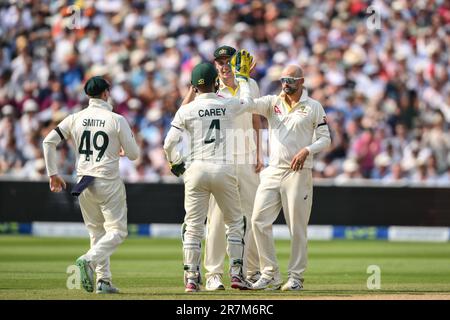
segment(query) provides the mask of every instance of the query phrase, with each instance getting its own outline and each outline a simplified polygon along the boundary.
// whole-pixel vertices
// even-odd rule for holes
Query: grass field
[[[411,299],[450,299],[450,243],[396,243],[381,241],[312,241],[309,245],[309,266],[305,276],[305,290],[301,292],[282,292],[238,291],[230,289],[220,292],[201,292],[193,294],[185,294],[183,289],[181,243],[175,239],[128,238],[112,257],[112,269],[115,284],[121,289],[122,293],[118,295],[101,296],[87,293],[82,290],[67,290],[66,285],[67,275],[66,270],[88,247],[89,243],[87,239],[42,238],[10,236],[1,236],[0,241],[0,299],[231,299]],[[381,290],[368,290],[366,285],[369,275],[366,268],[370,265],[378,265],[381,269]],[[277,241],[276,245],[281,270],[285,279],[289,250],[289,241]],[[228,276],[225,281],[229,284]]]

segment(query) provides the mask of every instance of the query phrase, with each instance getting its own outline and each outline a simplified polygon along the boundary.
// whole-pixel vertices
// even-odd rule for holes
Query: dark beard
[[[286,94],[291,95],[289,94],[293,94],[298,90],[295,88],[289,87],[285,87],[284,89],[283,87],[283,90]]]

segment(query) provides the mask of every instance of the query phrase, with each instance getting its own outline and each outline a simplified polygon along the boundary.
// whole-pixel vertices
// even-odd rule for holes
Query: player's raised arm
[[[239,114],[245,112],[255,113],[267,117],[271,104],[272,100],[271,96],[267,96],[257,99],[253,99],[251,95],[249,81],[249,75],[251,66],[253,62],[253,57],[245,50],[241,50],[235,54],[231,60],[231,65],[237,81],[239,82],[240,90],[240,94],[239,98],[240,102],[240,106],[237,112]]]
[[[191,102],[195,99],[196,94],[196,90],[194,86],[192,84],[189,88],[188,92],[181,103],[181,105],[183,105],[187,104]]]
[[[122,153],[126,156],[131,160],[136,160],[139,156],[139,148],[133,135],[130,127],[128,123],[124,117],[119,117],[119,138],[121,146],[124,152]]]

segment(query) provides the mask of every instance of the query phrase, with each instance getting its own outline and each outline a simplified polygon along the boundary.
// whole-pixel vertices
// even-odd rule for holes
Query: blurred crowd
[[[132,0],[64,1],[58,0],[26,1],[0,1],[0,176],[38,179],[46,176],[41,146],[42,140],[64,117],[85,107],[88,101],[83,91],[84,80],[94,75],[104,75],[112,84],[112,96],[117,112],[128,118],[143,153],[137,161],[121,160],[121,176],[129,182],[155,181],[171,176],[161,147],[173,116],[187,91],[193,66],[204,60],[212,60],[214,48],[224,44],[249,50],[256,58],[257,64],[252,76],[259,84],[262,94],[278,94],[281,68],[290,63],[300,64],[304,69],[306,86],[310,95],[325,107],[332,136],[332,147],[316,157],[314,172],[315,178],[332,178],[335,183],[376,180],[388,183],[419,183],[429,185],[450,185],[450,135],[448,131],[450,120],[450,2],[442,0],[382,0],[366,1],[360,0],[328,1],[302,0],[286,1],[160,0],[142,1]],[[73,176],[75,161],[72,148],[66,142],[58,147],[61,173]]]

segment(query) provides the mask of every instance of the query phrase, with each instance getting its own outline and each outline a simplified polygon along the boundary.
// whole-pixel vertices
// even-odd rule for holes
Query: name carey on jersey
[[[225,116],[226,112],[226,108],[214,108],[210,109],[200,109],[198,112],[199,117],[220,116]]]
[[[100,127],[105,127],[106,120],[94,119],[83,119],[83,121],[82,125],[87,127],[91,127],[95,126]]]

